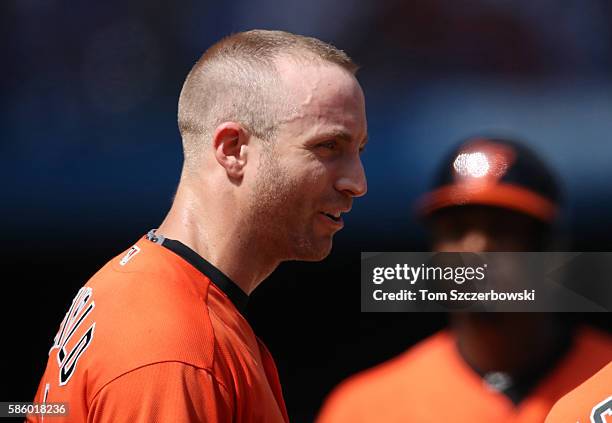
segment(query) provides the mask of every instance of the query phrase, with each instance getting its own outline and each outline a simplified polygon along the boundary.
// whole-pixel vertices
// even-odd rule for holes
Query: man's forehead
[[[316,95],[318,99],[334,98],[334,96],[357,97],[362,97],[361,89],[355,77],[347,70],[336,64],[328,62],[318,58],[312,58],[311,60],[282,57],[277,59],[275,64],[280,76],[280,80],[289,94],[297,100],[307,101],[312,99]]]
[[[363,93],[358,83],[352,74],[337,65],[331,64],[303,64],[299,66],[294,63],[281,62],[281,79],[288,104],[291,116],[303,118],[310,117],[330,119],[342,119],[351,118],[360,120],[365,118],[365,109]]]
[[[333,137],[350,139],[362,144],[367,132],[367,126],[365,114],[365,102],[361,88],[353,75],[338,65],[315,58],[310,61],[287,58],[279,58],[276,65],[281,77],[282,88],[286,96],[287,106],[287,112],[281,118],[279,124],[294,136],[308,138]]]
[[[307,108],[301,108],[301,110],[296,110],[283,118],[280,125],[294,135],[299,135],[309,138],[318,138],[323,137],[330,138],[334,138],[347,141],[354,141],[363,144],[367,141],[367,123],[365,117],[358,113],[351,113],[347,110],[342,113],[319,111],[321,112],[313,112]]]

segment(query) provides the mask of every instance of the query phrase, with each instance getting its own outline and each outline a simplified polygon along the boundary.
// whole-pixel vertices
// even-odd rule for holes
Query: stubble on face
[[[273,146],[261,155],[258,172],[258,179],[249,204],[249,214],[254,233],[251,239],[255,239],[261,248],[265,249],[262,253],[278,258],[280,261],[291,260],[318,261],[326,257],[331,249],[331,241],[323,245],[315,240],[311,224],[312,218],[311,207],[307,203],[307,197],[300,186],[305,182],[300,180],[295,173],[284,167]]]

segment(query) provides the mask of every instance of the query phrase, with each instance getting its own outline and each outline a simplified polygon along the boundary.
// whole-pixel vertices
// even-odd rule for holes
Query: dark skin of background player
[[[547,361],[559,348],[569,336],[572,327],[557,314],[545,313],[464,313],[451,314],[451,326],[457,337],[460,351],[464,359],[474,367],[484,373],[494,371],[506,372],[513,380],[519,380],[528,376],[536,369],[548,365]],[[542,250],[550,231],[549,227],[526,215],[517,212],[486,206],[457,206],[441,210],[432,214],[427,221],[432,243],[432,250],[444,252],[475,252],[498,251],[513,252]]]

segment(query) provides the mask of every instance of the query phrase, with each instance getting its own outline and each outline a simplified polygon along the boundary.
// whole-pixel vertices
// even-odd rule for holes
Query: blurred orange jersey
[[[612,361],[608,365],[557,402],[546,419],[546,423],[612,423]]]
[[[467,364],[458,351],[455,338],[451,332],[445,331],[430,337],[405,353],[385,363],[349,379],[333,392],[324,406],[318,419],[318,423],[411,422],[433,422],[478,423],[485,422],[508,423],[542,423],[555,401],[603,365],[612,359],[612,341],[608,336],[590,329],[584,329],[575,337],[572,347],[559,361],[555,367],[542,377],[534,387],[516,404],[504,392],[495,389]]]
[[[65,418],[45,416],[44,421],[103,422],[288,422],[275,364],[270,354],[240,313],[249,298],[229,278],[186,246],[177,241],[150,236],[143,238],[127,251],[109,262],[79,291],[64,319],[54,340],[46,368],[35,398],[36,402],[67,402],[69,410]],[[43,421],[40,417],[30,416],[27,421]]]

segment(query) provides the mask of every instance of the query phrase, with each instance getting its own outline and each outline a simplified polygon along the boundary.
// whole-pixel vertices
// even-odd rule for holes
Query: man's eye
[[[319,143],[319,147],[321,147],[325,149],[332,150],[332,151],[337,149],[338,147],[337,142],[333,140],[329,141],[327,141],[320,144]]]

